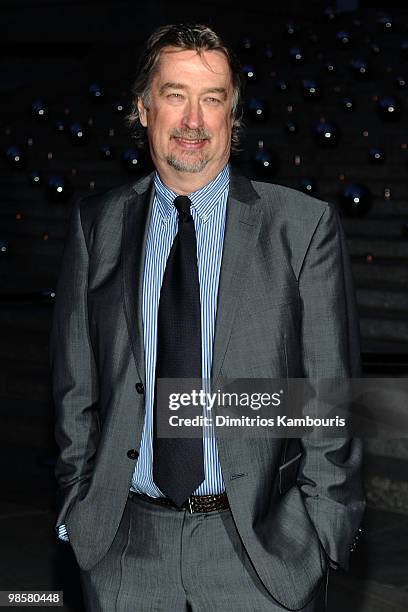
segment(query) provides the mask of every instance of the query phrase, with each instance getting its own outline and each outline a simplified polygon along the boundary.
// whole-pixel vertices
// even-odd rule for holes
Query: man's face
[[[139,97],[138,108],[142,125],[147,128],[151,155],[156,168],[162,176],[174,178],[182,173],[200,173],[204,180],[209,181],[218,174],[228,161],[230,154],[231,135],[233,120],[231,114],[233,95],[233,89],[230,70],[227,59],[221,51],[205,51],[200,55],[194,50],[181,50],[174,47],[167,47],[162,51],[157,70],[152,79],[150,98],[146,109]]]

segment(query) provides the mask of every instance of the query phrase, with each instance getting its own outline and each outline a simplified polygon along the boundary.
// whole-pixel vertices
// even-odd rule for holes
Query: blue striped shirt
[[[155,194],[147,240],[143,286],[143,302],[142,306],[144,335],[146,381],[145,389],[146,413],[138,459],[132,481],[132,490],[156,497],[163,495],[153,481],[152,470],[153,461],[152,442],[153,410],[157,337],[157,318],[161,284],[168,256],[174,239],[178,230],[178,213],[173,203],[178,194],[167,188],[156,172],[154,180]],[[191,211],[196,231],[198,272],[200,289],[202,348],[202,376],[204,382],[210,379],[211,373],[218,290],[225,226],[226,208],[229,186],[229,166],[227,165],[210,183],[188,196],[192,202]],[[208,429],[203,434],[204,471],[205,479],[193,494],[200,495],[216,494],[224,491],[224,483],[219,462],[216,440],[212,430]]]
[[[178,214],[173,202],[177,194],[167,188],[156,173],[154,178],[155,194],[147,240],[143,284],[143,301],[142,305],[144,338],[146,381],[145,390],[145,419],[138,459],[132,481],[132,490],[144,493],[154,497],[161,497],[162,493],[153,481],[152,470],[153,455],[152,450],[152,435],[157,335],[157,318],[161,284],[168,256],[174,239],[178,230]],[[201,311],[202,353],[202,377],[204,382],[210,380],[211,373],[218,290],[224,237],[227,201],[230,175],[229,166],[227,165],[208,185],[188,195],[192,203],[191,212],[196,230],[198,271],[199,276]],[[203,432],[203,443],[205,479],[194,493],[198,495],[218,494],[224,490],[224,483],[219,462],[216,440],[211,428]],[[69,540],[65,525],[59,525],[58,534],[61,539]]]

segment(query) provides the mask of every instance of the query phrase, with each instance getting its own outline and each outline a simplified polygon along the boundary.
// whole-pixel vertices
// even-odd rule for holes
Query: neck
[[[173,171],[170,173],[157,168],[158,173],[162,182],[171,190],[180,195],[188,195],[200,189],[209,183],[220,173],[224,166],[213,173],[207,173],[175,172]]]

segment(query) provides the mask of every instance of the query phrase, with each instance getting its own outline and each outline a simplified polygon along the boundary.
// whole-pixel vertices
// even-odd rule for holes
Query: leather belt
[[[151,503],[157,505],[169,507],[179,511],[187,509],[190,513],[205,512],[210,512],[218,510],[226,509],[230,508],[227,496],[225,492],[219,494],[199,496],[193,495],[188,498],[181,506],[177,506],[171,499],[164,497],[155,498],[145,494],[131,491],[129,493],[129,499],[133,501],[140,499]]]

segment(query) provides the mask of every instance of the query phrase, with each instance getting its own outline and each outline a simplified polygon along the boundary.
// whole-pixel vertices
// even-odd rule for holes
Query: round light
[[[253,122],[260,123],[264,123],[267,119],[267,114],[268,116],[267,109],[265,104],[262,100],[255,98],[250,98],[247,108],[247,113],[249,117]]]
[[[241,42],[240,46],[242,50],[243,51],[247,53],[252,53],[255,51],[255,47],[254,43],[252,39],[248,37],[245,37]]]
[[[391,32],[394,28],[394,21],[392,17],[388,15],[382,15],[377,18],[377,23],[380,29],[381,30],[385,32]]]
[[[90,138],[90,133],[88,129],[84,127],[81,123],[77,122],[73,122],[69,127],[69,135],[71,143],[75,145],[84,145],[88,143]]]
[[[298,133],[299,129],[298,123],[296,121],[292,120],[288,120],[285,125],[285,129],[287,133],[293,135]]]
[[[344,47],[349,46],[351,40],[350,38],[350,34],[346,31],[342,30],[336,33],[336,40],[337,44],[341,47]]]
[[[385,121],[397,121],[401,118],[402,110],[399,101],[396,97],[392,96],[384,96],[379,99],[377,103],[377,110],[381,119]]]
[[[289,51],[289,56],[292,63],[297,64],[303,64],[305,60],[305,58],[303,50],[299,47],[291,47]]]
[[[122,165],[126,170],[128,172],[132,174],[138,174],[144,171],[145,160],[143,154],[138,150],[134,148],[128,148],[122,153],[121,160]]]
[[[334,22],[337,18],[338,14],[336,10],[333,7],[329,6],[324,9],[323,13],[323,17],[325,21],[330,22]]]
[[[8,164],[13,170],[21,170],[25,168],[27,164],[26,156],[23,150],[19,146],[15,145],[11,145],[6,149],[5,153],[5,157]]]
[[[360,80],[369,78],[370,74],[370,69],[368,63],[365,59],[361,58],[356,58],[351,61],[350,66],[354,76]]]
[[[283,79],[278,79],[275,81],[275,85],[277,90],[283,92],[288,90],[289,88],[288,82]]]
[[[31,105],[31,114],[34,119],[39,122],[46,122],[49,118],[49,111],[48,109],[42,100],[34,100]]]
[[[7,257],[10,253],[10,247],[8,242],[4,239],[0,239],[0,258],[2,259]]]
[[[100,155],[103,160],[110,160],[114,158],[114,151],[110,145],[109,144],[105,144],[101,146],[100,151]]]
[[[116,101],[113,105],[113,110],[118,114],[123,114],[125,110],[125,106],[122,102],[118,101]]]
[[[307,177],[305,177],[300,180],[299,185],[300,190],[307,194],[308,194],[313,196],[317,194],[317,184],[315,180],[311,178]]]
[[[318,145],[322,147],[335,147],[338,143],[340,136],[339,128],[333,123],[325,120],[317,123],[314,127],[314,131],[315,139]]]
[[[407,85],[407,82],[405,77],[401,75],[397,75],[394,80],[396,86],[400,89],[405,89]]]
[[[104,97],[104,93],[101,87],[98,83],[91,83],[88,88],[88,92],[89,96],[94,102],[98,102],[102,100]]]
[[[326,60],[328,61],[324,62],[324,67],[327,73],[332,74],[336,72],[336,66],[335,62],[331,60]]]
[[[369,151],[369,159],[370,163],[377,164],[381,164],[385,162],[386,160],[386,155],[384,149],[377,147],[372,147]]]
[[[346,98],[343,98],[341,103],[344,110],[348,111],[350,112],[355,110],[355,103],[353,99],[349,97],[344,97]]]
[[[364,185],[356,183],[349,183],[344,185],[340,192],[339,198],[341,207],[346,216],[355,217],[361,217],[367,214],[371,210],[372,202],[372,196],[370,190]]]
[[[285,23],[284,30],[286,36],[292,38],[297,37],[300,33],[300,28],[299,24],[292,20],[289,20],[289,21]]]
[[[303,79],[301,82],[301,88],[302,94],[305,99],[309,99],[316,100],[321,97],[321,90],[319,85],[316,80],[312,79]]]
[[[32,170],[29,175],[29,180],[30,184],[34,186],[38,186],[42,185],[43,181],[42,174],[37,170]]]
[[[257,177],[261,179],[269,179],[277,174],[280,163],[277,154],[273,152],[263,148],[259,148],[251,160],[253,169]]]
[[[247,64],[243,66],[242,71],[247,83],[252,83],[256,82],[257,78],[257,74],[254,66],[250,64]]]
[[[72,188],[70,182],[65,178],[61,176],[57,175],[51,175],[48,179],[46,183],[46,189],[45,187],[46,197],[52,202],[67,202],[71,198],[72,194]]]

